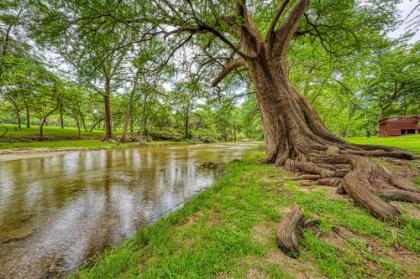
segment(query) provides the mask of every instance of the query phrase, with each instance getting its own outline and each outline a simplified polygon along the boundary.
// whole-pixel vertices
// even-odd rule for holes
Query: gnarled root
[[[299,158],[293,159],[286,159],[284,165],[288,170],[306,173],[295,178],[296,179],[306,179],[317,180],[318,184],[328,186],[337,187],[337,194],[348,194],[355,202],[368,210],[371,214],[380,219],[391,219],[398,218],[401,214],[399,210],[389,202],[393,200],[409,202],[420,203],[420,193],[408,180],[393,173],[369,158],[371,156],[387,156],[392,158],[405,159],[413,159],[411,154],[393,149],[380,149],[376,150],[370,147],[365,150],[357,150],[345,148],[341,149],[336,146],[330,146],[323,152],[316,152],[313,157],[307,156],[304,160],[300,160],[302,153]]]
[[[283,219],[277,230],[276,234],[278,247],[286,254],[296,259],[299,255],[299,239],[302,233],[302,229],[304,225],[303,211],[301,210],[299,206],[293,206]]]

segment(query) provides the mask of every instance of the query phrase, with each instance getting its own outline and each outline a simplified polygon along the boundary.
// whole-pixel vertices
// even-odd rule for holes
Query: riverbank
[[[126,142],[122,143],[118,142],[104,142],[100,140],[63,140],[61,141],[50,141],[40,142],[36,141],[28,142],[0,143],[0,161],[8,161],[41,157],[58,155],[72,151],[81,151],[118,148],[125,148],[147,146],[185,145],[196,144],[199,142],[189,141],[182,141],[178,142],[172,141],[161,141],[139,142]]]
[[[259,163],[263,156],[260,151],[248,159],[238,162],[233,162],[226,165],[226,175],[216,182],[214,186],[199,194],[182,208],[169,216],[143,229],[121,246],[110,250],[100,257],[95,264],[79,271],[72,276],[76,278],[276,278],[378,278],[418,278],[420,274],[418,263],[420,259],[420,249],[418,235],[420,228],[420,211],[418,205],[395,203],[404,214],[402,222],[397,224],[381,222],[343,196],[336,195],[333,188],[317,186],[299,186],[298,182],[285,180],[288,174],[285,170]],[[321,222],[320,228],[316,230],[305,230],[301,248],[301,256],[297,259],[288,258],[276,247],[275,230],[288,208],[295,204],[300,205],[308,218],[319,218]],[[420,173],[420,165],[417,160],[409,167],[411,172]],[[407,171],[407,167],[396,170]]]

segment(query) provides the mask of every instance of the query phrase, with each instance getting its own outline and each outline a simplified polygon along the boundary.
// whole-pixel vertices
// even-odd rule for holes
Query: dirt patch
[[[274,264],[279,264],[282,271],[289,274],[298,279],[321,278],[327,278],[320,275],[316,267],[310,262],[292,258],[286,255],[279,250],[268,255],[267,261]]]
[[[251,233],[253,240],[264,245],[268,245],[274,237],[276,228],[276,224],[272,223],[268,224],[260,224],[254,227]]]
[[[267,276],[262,272],[257,269],[253,268],[249,270],[246,276],[247,279],[261,279],[270,278]]]

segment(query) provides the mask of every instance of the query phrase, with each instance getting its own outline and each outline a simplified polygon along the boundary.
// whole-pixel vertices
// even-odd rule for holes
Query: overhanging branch
[[[223,69],[212,83],[213,88],[214,87],[218,85],[227,75],[238,68],[246,66],[245,63],[246,62],[242,59],[236,59],[232,61],[225,65],[224,69]]]

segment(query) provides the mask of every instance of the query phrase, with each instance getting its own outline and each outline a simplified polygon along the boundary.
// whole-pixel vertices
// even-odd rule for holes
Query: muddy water
[[[227,161],[245,156],[250,152],[258,148],[256,144],[210,144],[205,145],[135,148],[131,149],[72,152],[52,157],[36,158],[6,162],[0,162],[0,278],[37,278],[62,277],[105,248],[119,243],[136,232],[139,228],[166,214],[193,196],[199,191],[211,185],[216,175],[213,171],[200,167],[200,162],[211,161]]]

